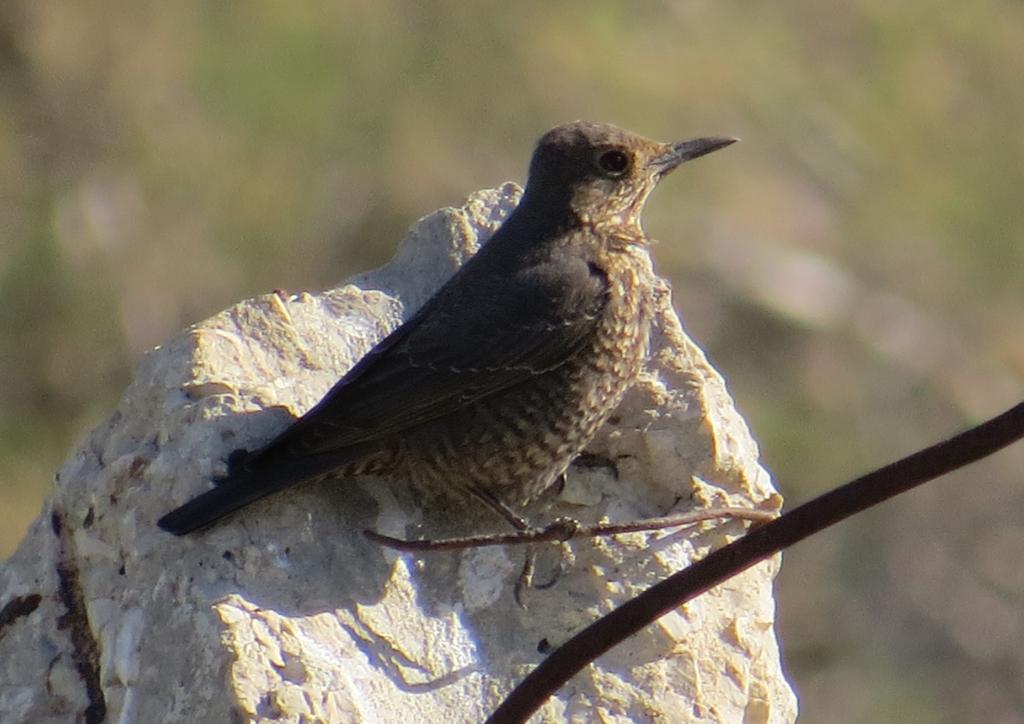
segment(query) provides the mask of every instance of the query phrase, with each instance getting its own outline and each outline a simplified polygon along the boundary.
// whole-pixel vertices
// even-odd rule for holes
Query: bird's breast
[[[639,373],[647,355],[650,325],[653,306],[650,262],[645,252],[635,249],[606,256],[598,261],[608,280],[608,301],[591,343],[582,351],[576,364],[591,389],[580,391],[589,398],[586,403],[602,409],[614,407]]]

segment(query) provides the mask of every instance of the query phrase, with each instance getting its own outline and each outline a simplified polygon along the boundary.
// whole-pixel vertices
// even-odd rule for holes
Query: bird
[[[731,145],[737,138],[712,136],[671,143],[656,142],[609,124],[579,121],[553,127],[539,139],[530,162],[527,182],[520,202],[489,240],[417,312],[378,343],[341,378],[317,404],[262,447],[229,455],[227,473],[210,489],[160,518],[159,527],[178,536],[207,527],[250,503],[293,486],[327,478],[380,475],[436,490],[475,497],[520,530],[527,524],[515,512],[554,485],[613,412],[644,367],[654,309],[654,278],[641,215],[647,198],[662,178],[684,163]]]

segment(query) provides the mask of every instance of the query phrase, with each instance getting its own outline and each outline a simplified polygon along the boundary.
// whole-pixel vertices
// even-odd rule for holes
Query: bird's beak
[[[740,139],[729,137],[705,137],[680,142],[673,144],[670,151],[654,159],[651,164],[657,171],[662,176],[670,172],[683,163],[711,153],[733,144]]]

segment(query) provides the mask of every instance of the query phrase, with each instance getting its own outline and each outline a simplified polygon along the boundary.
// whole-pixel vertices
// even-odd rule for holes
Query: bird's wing
[[[465,269],[468,275],[454,284],[450,282],[417,314],[369,352],[314,408],[277,438],[247,459],[249,465],[326,453],[393,434],[447,414],[564,364],[595,332],[608,298],[608,280],[602,270],[582,259],[537,263],[505,279],[494,275],[472,278],[476,270]]]

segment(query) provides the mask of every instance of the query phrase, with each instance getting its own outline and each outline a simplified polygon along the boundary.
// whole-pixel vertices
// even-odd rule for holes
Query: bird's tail
[[[272,486],[249,480],[248,476],[242,480],[230,479],[200,495],[160,518],[157,524],[161,529],[180,536],[209,525],[252,502],[271,494],[284,486]]]
[[[261,466],[242,456],[235,456],[231,463],[231,473],[219,481],[217,486],[201,494],[162,517],[156,524],[163,530],[181,536],[209,525],[245,506],[286,488],[325,477],[325,473],[338,465],[338,459],[322,460],[315,457],[293,461],[287,465],[273,465]]]

